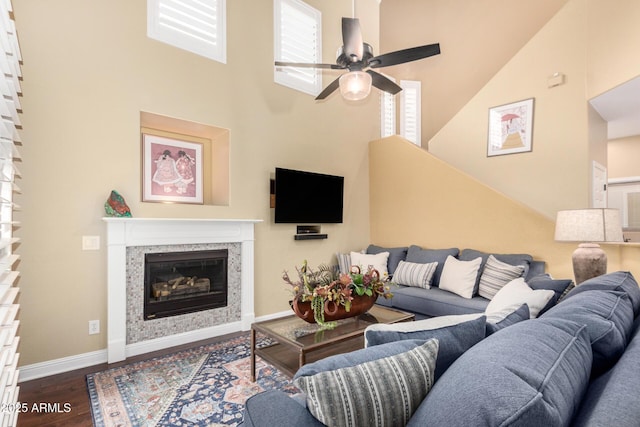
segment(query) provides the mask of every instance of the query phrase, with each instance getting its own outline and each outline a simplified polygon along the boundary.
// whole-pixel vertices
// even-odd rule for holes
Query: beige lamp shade
[[[557,212],[555,235],[555,240],[569,242],[623,242],[623,236],[620,218],[620,213],[618,209],[598,208],[591,209],[565,210]]]

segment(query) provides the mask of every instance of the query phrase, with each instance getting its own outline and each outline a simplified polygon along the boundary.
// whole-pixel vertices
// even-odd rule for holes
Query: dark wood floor
[[[85,375],[114,367],[118,367],[130,363],[151,358],[202,345],[214,343],[237,336],[243,333],[234,333],[155,352],[130,358],[125,361],[112,364],[102,364],[40,379],[20,383],[19,402],[27,404],[28,408],[32,409],[35,403],[37,409],[41,403],[59,404],[59,412],[47,413],[37,411],[28,411],[19,415],[17,425],[21,427],[29,427],[33,426],[42,427],[66,427],[93,426]],[[48,410],[55,409],[55,405],[48,405]],[[69,411],[65,412],[65,404],[68,404]]]

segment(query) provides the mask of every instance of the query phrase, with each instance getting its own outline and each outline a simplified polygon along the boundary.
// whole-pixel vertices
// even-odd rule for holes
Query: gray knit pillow
[[[392,426],[405,426],[432,386],[438,346],[438,339],[430,339],[420,346],[406,352],[360,364],[356,366],[329,371],[324,371],[314,375],[295,378],[294,384],[306,394],[307,407],[314,417],[329,427],[347,426],[351,427]]]
[[[488,299],[492,299],[500,289],[512,280],[521,277],[525,271],[525,267],[521,265],[511,265],[498,260],[493,255],[489,255],[482,274],[479,285],[479,290],[478,294],[483,297]]]

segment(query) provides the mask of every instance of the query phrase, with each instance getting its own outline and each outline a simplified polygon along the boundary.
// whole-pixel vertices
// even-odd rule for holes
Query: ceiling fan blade
[[[351,62],[356,62],[361,60],[363,56],[363,40],[360,27],[359,19],[355,18],[350,18],[342,17],[342,24],[343,46],[344,53]]]
[[[327,97],[337,89],[338,89],[339,85],[339,77],[336,79],[327,86],[315,99],[316,100],[321,100],[326,98]]]
[[[383,91],[390,93],[394,95],[401,91],[403,89],[391,80],[383,75],[372,70],[365,71],[372,77],[372,85],[377,88]]]
[[[376,68],[390,66],[413,61],[440,54],[440,47],[439,42],[435,44],[425,45],[392,52],[380,55],[372,58],[368,61],[368,65],[372,68]]]
[[[335,64],[323,64],[305,63],[285,62],[279,61],[275,61],[275,67],[290,67],[305,68],[328,69],[344,69],[345,67]]]

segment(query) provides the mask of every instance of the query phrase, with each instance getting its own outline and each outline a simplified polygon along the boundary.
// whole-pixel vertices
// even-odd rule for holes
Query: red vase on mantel
[[[360,296],[355,296],[351,303],[350,311],[347,312],[344,306],[331,301],[325,301],[324,310],[324,321],[328,322],[358,316],[367,312],[375,303],[377,299],[377,295],[368,296],[366,295]],[[311,302],[302,302],[294,300],[289,303],[296,315],[307,322],[312,323],[316,323],[313,310],[311,306]]]

